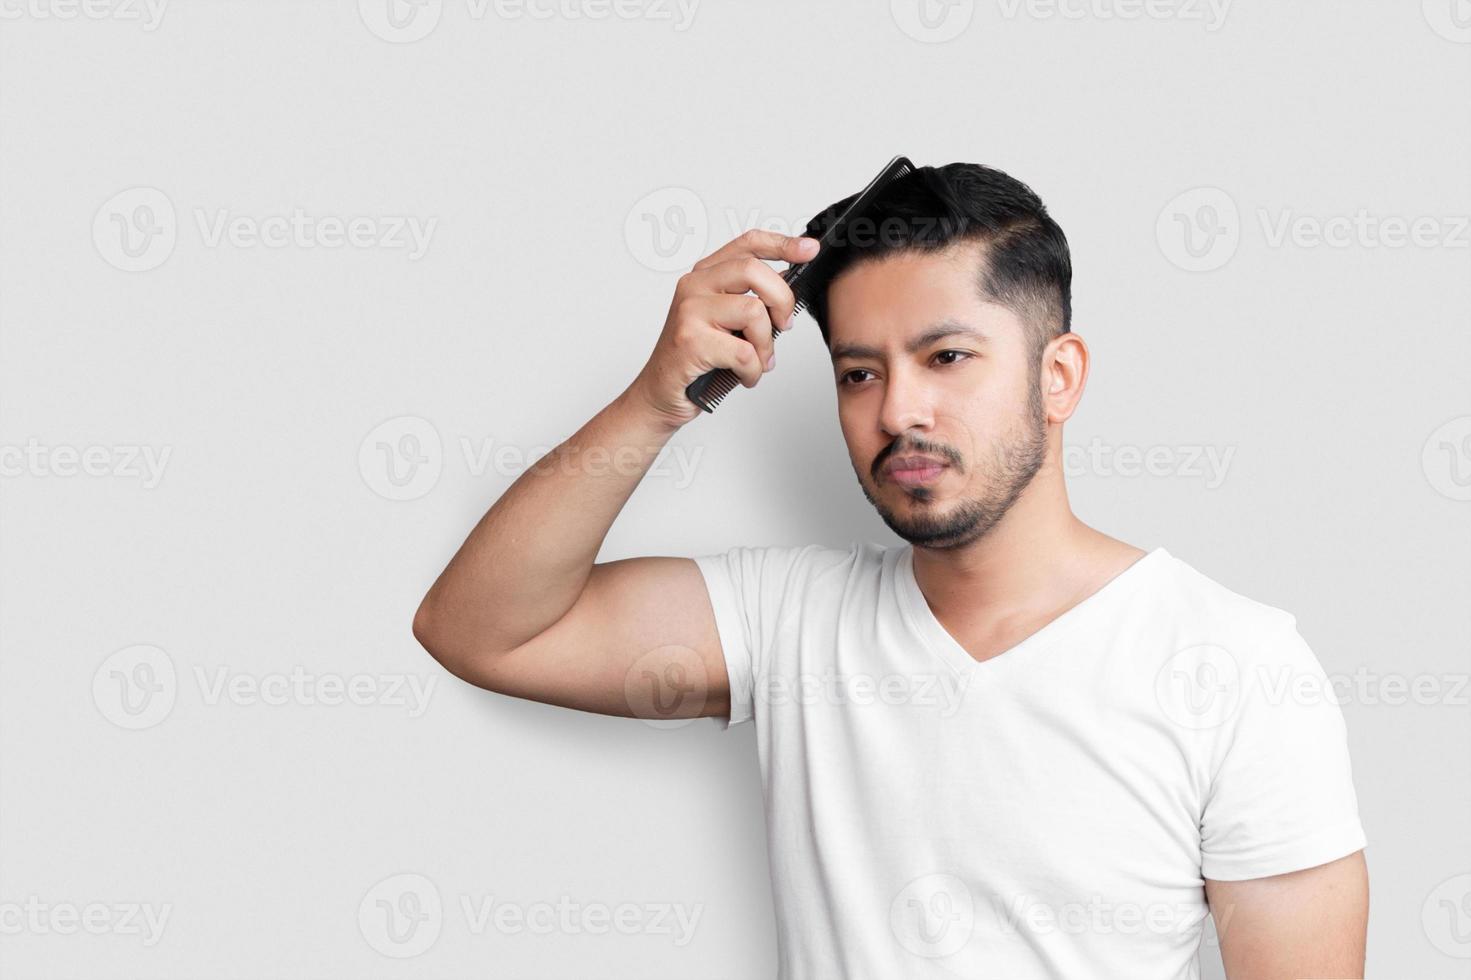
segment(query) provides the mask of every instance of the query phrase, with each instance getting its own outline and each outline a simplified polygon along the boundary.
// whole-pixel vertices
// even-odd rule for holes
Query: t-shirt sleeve
[[[1244,652],[1238,661],[1239,706],[1220,731],[1213,775],[1202,812],[1201,833],[1202,875],[1213,880],[1240,880],[1270,876],[1320,865],[1363,849],[1367,842],[1359,817],[1343,716],[1325,672],[1291,619],[1274,629],[1259,649]]]
[[[782,618],[782,600],[793,594],[792,581],[802,559],[814,546],[776,547],[736,546],[724,552],[697,556],[693,559],[703,576],[713,611],[729,681],[731,709],[728,718],[717,719],[724,729],[752,719],[755,708],[754,695],[759,678],[764,674],[775,647]]]

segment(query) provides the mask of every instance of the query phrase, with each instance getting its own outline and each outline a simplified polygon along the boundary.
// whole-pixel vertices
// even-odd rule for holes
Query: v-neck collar
[[[1171,557],[1162,545],[1146,553],[1090,594],[1009,648],[985,660],[977,660],[947,631],[934,614],[917,583],[913,568],[913,545],[907,545],[900,549],[895,564],[895,574],[900,608],[914,631],[918,633],[935,654],[959,670],[966,671],[991,667],[999,662],[1013,663],[1023,652],[1054,641],[1111,599],[1127,591],[1156,565]]]

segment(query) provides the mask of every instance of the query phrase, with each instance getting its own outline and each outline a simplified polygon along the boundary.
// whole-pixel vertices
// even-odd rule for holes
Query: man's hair
[[[871,208],[815,260],[812,270],[818,289],[808,309],[817,322],[825,344],[831,346],[827,291],[833,279],[846,269],[896,253],[936,251],[964,243],[982,244],[977,284],[980,297],[1012,310],[1025,324],[1030,353],[1035,360],[1051,339],[1071,329],[1071,261],[1066,237],[1035,192],[1004,172],[978,164],[952,163],[940,167],[922,166],[885,186]],[[856,197],[856,193],[831,205],[808,223],[804,235],[818,238]]]

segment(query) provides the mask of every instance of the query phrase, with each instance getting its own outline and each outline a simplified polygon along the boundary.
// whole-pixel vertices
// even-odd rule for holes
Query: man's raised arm
[[[663,446],[678,428],[702,412],[683,395],[686,385],[712,368],[729,367],[749,389],[758,383],[773,352],[772,326],[789,327],[794,304],[791,288],[763,259],[805,262],[816,252],[812,241],[758,230],[748,232],[700,261],[679,280],[663,331],[645,367],[630,386],[568,439],[521,475],[482,517],[422,601],[413,621],[414,636],[446,669],[473,684],[514,696],[614,715],[654,716],[658,710],[625,693],[630,672],[703,671],[704,698],[693,700],[689,715],[720,715],[728,711],[728,684],[713,615],[698,568],[689,558],[649,557],[594,563],[607,531]]]

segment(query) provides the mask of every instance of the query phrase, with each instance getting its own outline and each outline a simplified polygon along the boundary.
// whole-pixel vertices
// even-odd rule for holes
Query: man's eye
[[[943,361],[942,364],[947,365],[956,364],[965,359],[970,359],[973,355],[966,351],[951,349],[938,352],[934,358],[942,358],[948,355],[955,355],[957,359]],[[852,378],[854,375],[869,374],[865,369],[854,369],[840,376],[839,385],[849,385],[859,383]]]

